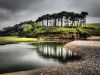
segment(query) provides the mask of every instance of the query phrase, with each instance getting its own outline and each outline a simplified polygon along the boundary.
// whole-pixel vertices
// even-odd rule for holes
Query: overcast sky
[[[44,14],[55,13],[62,11],[66,11],[71,12],[69,11],[76,12],[87,11],[89,14],[87,18],[87,22],[90,23],[100,23],[100,0],[0,0],[0,29],[1,29],[8,26],[12,26],[21,22],[31,20],[36,20],[37,18],[38,17]]]

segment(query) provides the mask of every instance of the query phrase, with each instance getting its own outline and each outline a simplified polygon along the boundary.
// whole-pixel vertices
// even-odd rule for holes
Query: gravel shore
[[[81,56],[81,60],[79,61],[73,62],[75,63],[71,62],[73,63],[68,63],[64,64],[64,66],[57,67],[51,68],[44,68],[33,70],[20,72],[10,73],[4,74],[0,74],[1,75],[100,75],[100,41],[74,41],[72,42],[71,42],[65,45],[64,47],[73,51],[75,51]]]

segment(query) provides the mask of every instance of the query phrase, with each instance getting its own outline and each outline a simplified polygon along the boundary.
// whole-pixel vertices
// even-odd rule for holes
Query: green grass
[[[89,29],[94,28],[93,33],[95,33],[100,34],[100,24],[98,23],[96,24],[87,24],[87,27],[91,28]]]
[[[42,40],[35,38],[26,38],[14,37],[6,36],[8,37],[0,37],[0,43],[5,43],[18,42],[38,42]]]
[[[87,27],[99,28],[100,28],[100,24],[98,23],[94,24],[87,24]]]
[[[82,33],[89,32],[96,29],[91,28],[93,29],[87,28],[81,28],[83,27],[77,28],[71,28],[59,27],[48,27],[44,29],[43,28],[44,32],[54,32],[67,33],[80,33],[78,32]]]
[[[43,28],[44,32],[55,32],[68,33],[74,33],[72,32],[79,33],[92,33],[92,32],[96,33],[100,33],[100,24],[87,24],[87,26],[85,27],[72,28],[62,27],[48,27],[44,28],[46,27]]]
[[[66,33],[73,32],[77,32],[76,28],[71,28],[59,27],[44,27],[43,30],[43,32],[55,32]]]

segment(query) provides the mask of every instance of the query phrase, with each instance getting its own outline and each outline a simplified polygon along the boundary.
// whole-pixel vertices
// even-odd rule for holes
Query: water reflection
[[[67,49],[62,47],[61,45],[63,45],[63,43],[56,43],[52,42],[54,43],[50,42],[46,42],[44,43],[39,43],[35,46],[37,46],[37,53],[44,58],[51,58],[56,61],[62,62],[62,63],[70,61],[79,60],[80,58],[80,57],[77,53],[70,51],[72,50],[67,50]]]
[[[12,44],[0,45],[0,73],[11,72],[19,71],[28,70],[44,67],[49,67],[60,66],[64,64],[62,63],[67,63],[68,61],[72,61],[71,62],[75,60],[76,61],[77,59],[78,61],[80,57],[76,54],[78,53],[75,53],[62,47],[65,43],[63,42],[46,42],[42,43],[20,43]]]

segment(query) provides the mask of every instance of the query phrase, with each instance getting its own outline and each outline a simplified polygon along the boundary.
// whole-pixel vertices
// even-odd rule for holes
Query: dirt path
[[[0,74],[3,75],[100,75],[100,41],[75,41],[71,42],[65,45],[64,47],[73,51],[77,51],[78,54],[81,55],[82,59],[81,57],[82,60],[78,62],[70,63],[66,63],[64,66],[52,68],[43,68],[34,70],[19,72],[4,74]]]

